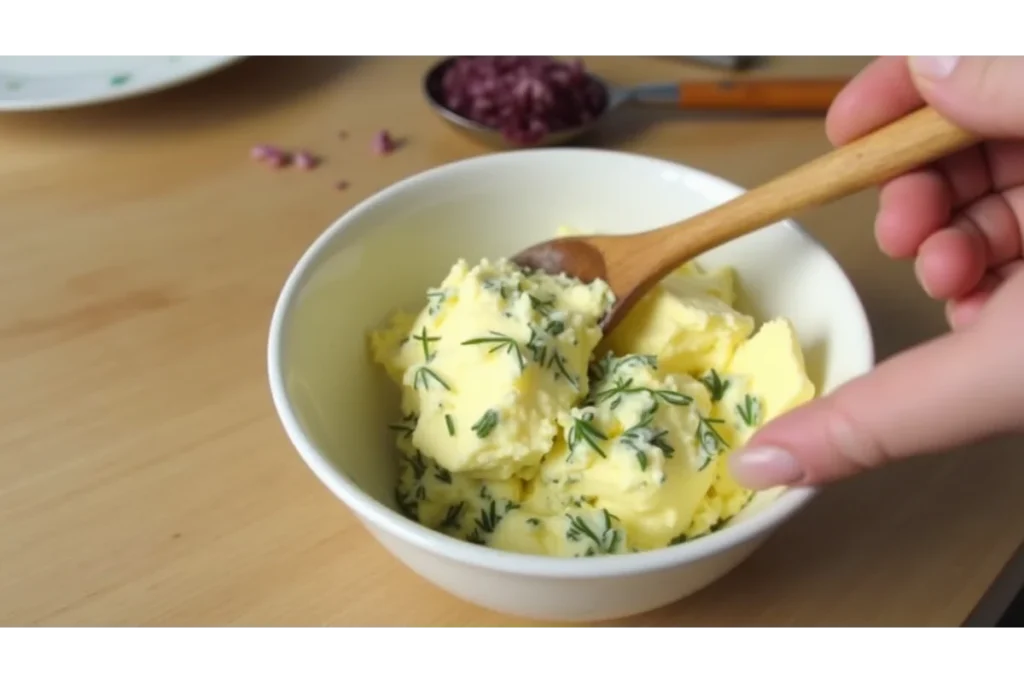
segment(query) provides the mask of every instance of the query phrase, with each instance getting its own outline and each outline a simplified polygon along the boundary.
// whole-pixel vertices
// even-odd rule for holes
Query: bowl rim
[[[529,157],[578,157],[583,161],[600,157],[629,159],[657,165],[694,177],[737,197],[747,189],[724,178],[679,162],[643,154],[613,150],[577,148],[546,148],[495,152],[450,162],[413,174],[370,195],[339,216],[314,240],[291,269],[275,303],[269,327],[267,367],[272,403],[290,442],[313,473],[376,536],[381,531],[423,551],[467,565],[510,574],[550,578],[593,578],[646,573],[691,563],[767,536],[819,493],[818,486],[791,487],[784,490],[762,510],[736,524],[676,546],[628,554],[570,558],[523,554],[469,543],[422,526],[370,496],[332,464],[304,433],[285,389],[284,356],[286,333],[299,293],[312,274],[322,252],[364,214],[416,184],[464,169]],[[825,246],[793,219],[778,221],[789,226],[831,261],[858,307],[849,313],[860,327],[867,351],[860,373],[868,372],[876,363],[872,330],[862,300],[847,273]]]

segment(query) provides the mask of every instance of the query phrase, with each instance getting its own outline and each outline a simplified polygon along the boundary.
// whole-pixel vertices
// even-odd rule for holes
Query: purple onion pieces
[[[372,147],[375,154],[380,155],[385,155],[389,154],[395,150],[396,146],[395,142],[387,130],[380,130],[374,137],[372,143]]]
[[[442,77],[442,104],[451,110],[473,121],[500,130],[507,140],[525,146],[539,142],[546,133],[573,128],[583,125],[600,115],[607,105],[607,96],[602,86],[587,74],[581,61],[564,62],[548,57],[462,57],[455,60]]]

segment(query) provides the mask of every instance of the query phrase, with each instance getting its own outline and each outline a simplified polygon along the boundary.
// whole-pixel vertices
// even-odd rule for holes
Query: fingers
[[[923,98],[951,120],[985,137],[1021,139],[1024,128],[1024,57],[910,57],[909,64],[913,81]]]
[[[1012,276],[1024,270],[1024,261],[1018,260],[1002,266],[985,274],[976,288],[965,296],[959,299],[951,300],[946,303],[946,317],[951,328],[955,331],[961,331],[975,324],[979,318],[985,306],[999,287]]]
[[[1016,358],[1016,341],[1003,339],[1000,335],[982,335],[980,326],[961,333],[949,334],[893,357],[877,366],[875,370],[842,386],[838,390],[779,417],[764,426],[744,449],[732,455],[728,464],[739,483],[757,489],[781,485],[813,485],[833,481],[907,457],[961,445],[1010,428],[1020,407],[1013,395],[1020,394],[1019,383],[1004,367],[1008,359]]]
[[[1024,188],[1016,188],[1003,194],[991,194],[964,208],[948,226],[927,236],[918,248],[915,269],[922,288],[932,297],[938,299],[959,299],[978,288],[986,270],[1000,267],[1021,258],[1023,225],[1020,216],[1024,216]],[[904,238],[907,246],[921,234],[909,232]]]
[[[850,142],[920,107],[924,103],[915,86],[909,71],[905,56],[880,57],[871,63],[855,76],[833,101],[826,118],[826,132],[831,142],[837,146]]]
[[[930,235],[920,247],[915,265],[915,271],[919,282],[928,295],[936,299],[951,299],[965,295],[977,286],[986,270],[986,250],[981,238],[978,234],[954,228],[947,228]]]
[[[945,310],[947,321],[951,329],[955,331],[961,331],[971,326],[978,318],[983,308],[1002,281],[1000,277],[993,273],[986,273],[976,289],[961,299],[947,301]]]
[[[909,173],[883,185],[880,193],[879,208],[875,223],[876,239],[881,250],[891,258],[906,259],[914,257],[926,238],[948,222],[952,209],[949,191],[943,176],[933,169],[927,169]]]

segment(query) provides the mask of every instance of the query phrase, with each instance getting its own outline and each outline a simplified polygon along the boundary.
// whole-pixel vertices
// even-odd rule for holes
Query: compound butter
[[[568,277],[523,272],[510,262],[484,260],[477,264],[456,263],[439,287],[428,290],[424,306],[417,314],[397,313],[384,328],[369,334],[373,358],[401,388],[401,418],[391,425],[400,451],[397,499],[402,513],[423,525],[467,541],[523,553],[570,557],[636,552],[665,547],[713,532],[743,509],[753,495],[733,482],[725,465],[728,453],[743,444],[764,422],[814,397],[794,330],[786,319],[771,320],[755,332],[755,320],[735,309],[735,277],[730,268],[707,272],[691,262],[655,287],[608,337],[608,354],[594,358],[601,335],[599,323],[614,298],[604,282],[585,284]]]

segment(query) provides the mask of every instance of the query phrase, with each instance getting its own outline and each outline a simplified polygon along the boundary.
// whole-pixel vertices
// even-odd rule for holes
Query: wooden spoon
[[[841,198],[894,177],[979,141],[976,137],[943,117],[931,107],[925,107],[857,140],[820,157],[708,211],[682,221],[649,231],[630,235],[598,235],[561,238],[534,245],[512,258],[518,265],[555,274],[562,272],[588,282],[599,278],[608,283],[617,300],[601,324],[606,335],[657,282],[684,263],[725,242],[788,217],[801,210]]]

